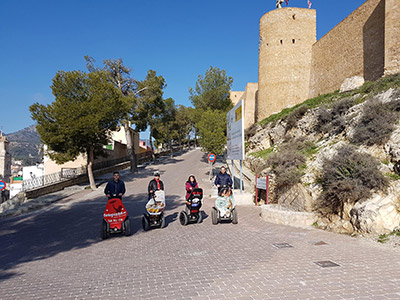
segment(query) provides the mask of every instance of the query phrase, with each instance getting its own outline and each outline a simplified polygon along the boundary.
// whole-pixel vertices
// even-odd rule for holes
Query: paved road
[[[129,237],[115,237],[104,241],[100,240],[99,229],[105,202],[101,189],[95,192],[83,191],[46,208],[26,215],[0,220],[0,299],[375,299],[400,299],[400,250],[381,246],[367,241],[317,230],[307,230],[267,223],[259,219],[259,210],[254,207],[239,207],[239,225],[221,224],[213,226],[209,216],[201,223],[182,227],[176,217],[183,206],[184,183],[190,173],[194,173],[206,191],[204,210],[208,215],[212,205],[210,185],[207,181],[207,169],[206,156],[196,150],[145,168],[139,175],[124,178],[128,189],[124,202],[133,221],[132,227],[133,235]],[[140,220],[144,208],[147,184],[155,169],[160,170],[166,186],[168,228],[142,232]],[[317,261],[332,261],[340,266],[323,268],[317,265]],[[281,243],[291,244],[291,248],[278,248]]]

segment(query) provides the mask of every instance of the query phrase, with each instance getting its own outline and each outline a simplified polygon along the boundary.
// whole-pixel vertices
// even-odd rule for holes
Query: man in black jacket
[[[226,173],[226,169],[223,165],[222,167],[221,165],[220,172],[216,177],[214,184],[217,186],[218,190],[218,194],[220,194],[221,189],[223,186],[227,186],[231,187],[233,183],[230,175]]]
[[[109,199],[112,198],[118,198],[122,199],[122,195],[126,192],[124,181],[120,180],[120,175],[118,171],[114,171],[116,172],[113,172],[113,180],[109,181],[106,186],[104,192]]]
[[[164,186],[162,181],[160,179],[160,173],[159,171],[155,171],[154,174],[154,179],[153,179],[149,182],[148,189],[148,198],[149,200],[154,193],[154,192],[158,190],[164,190]]]

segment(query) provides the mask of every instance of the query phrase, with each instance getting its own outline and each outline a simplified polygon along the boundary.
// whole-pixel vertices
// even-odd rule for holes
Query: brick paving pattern
[[[238,206],[239,224],[211,224],[210,211],[212,204],[210,185],[207,181],[208,166],[204,155],[196,150],[147,167],[134,176],[124,175],[128,192],[123,200],[132,221],[132,237],[116,236],[104,241],[100,240],[100,227],[105,200],[102,194],[103,186],[96,192],[83,191],[41,210],[17,217],[0,219],[0,299],[203,299],[400,299],[400,253],[398,249],[383,246],[369,241],[312,229],[303,229],[267,223],[259,218],[259,208]],[[167,228],[144,232],[141,228],[141,216],[144,211],[147,185],[152,173],[156,169],[161,171],[161,178],[166,185],[167,205]],[[190,173],[194,173],[205,191],[204,212],[205,219],[202,224],[191,224],[185,227],[181,226],[177,217],[183,206],[184,183]],[[330,261],[338,265],[324,268],[316,263]],[[287,242],[293,247],[276,247]]]

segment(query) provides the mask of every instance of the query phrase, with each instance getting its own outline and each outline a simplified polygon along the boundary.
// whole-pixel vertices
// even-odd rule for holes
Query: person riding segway
[[[149,182],[148,189],[148,201],[146,205],[146,212],[143,216],[142,221],[143,230],[146,231],[152,227],[162,228],[166,226],[165,218],[164,214],[165,204],[164,183],[160,180],[160,172],[155,170],[154,174],[154,178]]]
[[[220,172],[216,177],[214,184],[217,186],[218,190],[218,195],[220,195],[222,187],[227,186],[232,186],[233,182],[230,175],[227,172],[226,174],[226,169],[223,165],[222,167],[221,165]]]
[[[104,192],[108,199],[103,215],[102,229],[101,234],[102,239],[108,238],[110,234],[123,233],[127,236],[131,235],[131,230],[129,217],[127,212],[121,200],[126,191],[124,182],[120,178],[119,172],[115,171],[113,174],[113,180],[109,181],[105,187]]]

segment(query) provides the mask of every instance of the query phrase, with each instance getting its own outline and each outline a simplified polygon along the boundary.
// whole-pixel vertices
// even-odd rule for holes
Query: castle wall
[[[385,11],[385,69],[384,73],[387,75],[398,73],[400,73],[400,0],[386,0]]]
[[[391,15],[386,11],[385,4],[385,0],[368,0],[358,8],[350,15],[313,45],[312,50],[312,66],[309,97],[314,97],[321,94],[338,90],[345,79],[354,76],[362,76],[367,80],[375,80],[381,77],[384,72],[385,58],[385,13]],[[392,37],[392,42],[386,42],[391,44],[396,39]],[[388,0],[394,2],[398,4],[398,0]],[[390,16],[395,17],[394,13]]]
[[[233,104],[234,107],[243,97],[245,92],[243,91],[230,91],[230,98]]]
[[[287,7],[267,12],[260,20],[259,70],[257,110],[256,113],[256,120],[260,121],[272,114],[281,111],[283,108],[297,104],[307,99],[309,92],[309,84],[311,68],[311,62],[312,46],[316,41],[316,11],[311,9]]]
[[[247,83],[245,91],[230,91],[230,98],[234,106],[241,100],[243,100],[244,106],[244,129],[246,129],[252,125],[257,122],[256,117],[257,98],[258,92],[258,83]]]
[[[245,110],[244,128],[246,129],[252,125],[256,122],[256,107],[258,91],[258,83],[248,83],[245,90],[244,97],[244,112]]]

